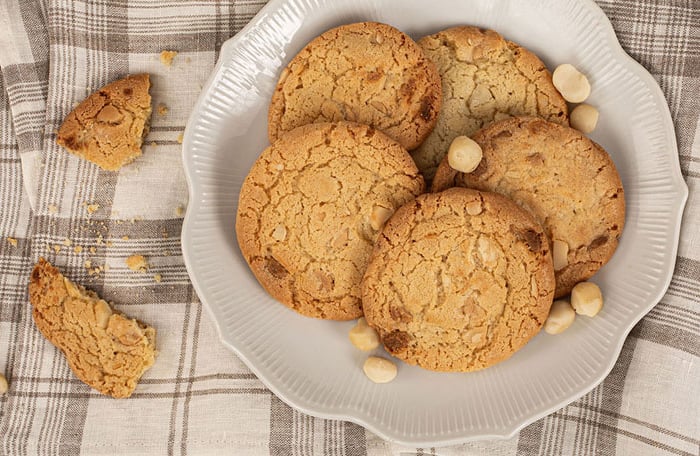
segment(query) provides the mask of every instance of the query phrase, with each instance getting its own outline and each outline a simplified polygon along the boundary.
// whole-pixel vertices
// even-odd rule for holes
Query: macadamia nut
[[[584,103],[575,107],[570,114],[570,123],[572,127],[586,134],[592,132],[595,128],[597,124],[599,116],[598,110],[593,106]]]
[[[555,69],[552,76],[552,82],[565,100],[572,103],[580,103],[586,100],[590,94],[591,88],[588,80],[585,75],[580,72],[571,64],[562,64]]]
[[[378,357],[370,356],[365,362],[362,369],[369,379],[375,383],[387,383],[393,380],[397,374],[397,368],[394,363],[386,359]]]
[[[277,241],[284,241],[286,238],[287,232],[286,228],[282,225],[277,225],[273,231],[271,235],[272,238]]]
[[[551,306],[549,315],[544,325],[544,329],[546,333],[553,335],[559,334],[566,330],[572,324],[575,319],[576,314],[574,310],[568,302],[564,300],[558,300],[553,302],[552,306]]]
[[[0,375],[0,395],[6,394],[9,388],[8,382],[5,376],[1,374]]]
[[[390,218],[393,213],[393,210],[382,206],[377,205],[373,207],[372,212],[370,216],[370,225],[374,231],[378,231],[382,228],[385,222]]]
[[[571,304],[576,313],[585,316],[593,317],[599,313],[603,305],[603,298],[601,290],[595,283],[589,282],[581,282],[574,286],[571,293]]]
[[[348,333],[351,343],[357,348],[364,351],[369,351],[379,347],[379,339],[378,335],[374,329],[367,325],[365,318],[360,318],[355,326]]]
[[[480,145],[470,138],[466,136],[457,136],[452,142],[448,151],[448,164],[455,170],[465,173],[469,173],[475,170],[478,166],[482,159],[483,154]]]
[[[559,271],[568,265],[568,255],[569,247],[567,243],[563,241],[555,239],[553,242],[552,252],[553,266],[555,271]]]
[[[483,210],[482,204],[481,201],[472,201],[466,205],[466,209],[467,213],[471,216],[475,216],[481,214]]]

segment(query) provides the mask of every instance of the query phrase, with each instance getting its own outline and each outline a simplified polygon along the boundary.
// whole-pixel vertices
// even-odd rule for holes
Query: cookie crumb
[[[65,238],[63,241],[63,245],[68,247],[72,245],[72,241],[68,238]]]
[[[54,246],[53,244],[53,249],[56,254],[58,254],[61,250],[61,245],[57,244],[55,244]]]
[[[96,249],[94,246],[89,248],[90,253],[94,253],[92,254],[96,253]]]
[[[5,376],[2,374],[0,374],[0,395],[2,395],[6,394],[9,389],[9,385],[7,380]]]
[[[84,266],[86,269],[90,269],[92,265],[91,260],[85,260],[84,265]]]
[[[150,145],[153,147],[156,147],[157,145],[156,141],[152,141]]]
[[[175,210],[175,214],[177,217],[181,217],[183,216],[185,211],[183,206],[182,205],[178,205]]]
[[[128,235],[125,235],[120,239],[124,240],[128,240],[130,239]]]
[[[88,213],[92,214],[98,210],[99,210],[100,206],[98,203],[89,203],[87,201],[83,202],[83,207],[85,207]]]
[[[7,242],[14,247],[17,247],[18,243],[18,240],[14,238],[10,237],[7,237]]]
[[[160,103],[157,108],[157,113],[161,116],[165,116],[169,111],[169,109],[165,104],[161,103]]]
[[[154,279],[157,283],[161,283],[162,279],[162,275],[160,274],[156,274],[154,275]]]
[[[177,139],[178,144],[182,144],[184,139],[184,133],[181,132],[178,136]]]
[[[78,245],[74,247],[74,253],[80,254],[83,250],[83,247],[79,245]]]
[[[130,256],[125,260],[128,267],[133,271],[141,272],[145,272],[149,267],[149,266],[145,259],[142,255],[137,255],[135,254]]]
[[[58,209],[56,205],[51,204],[49,205],[48,206],[48,210],[50,214],[54,214],[58,212]]]
[[[160,62],[164,65],[168,67],[170,67],[172,64],[175,57],[178,53],[177,51],[167,50],[163,50],[160,54]]]

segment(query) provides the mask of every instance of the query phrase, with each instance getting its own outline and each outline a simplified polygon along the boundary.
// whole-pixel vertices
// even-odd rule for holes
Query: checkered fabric
[[[178,142],[193,104],[215,63],[220,45],[244,26],[265,3],[253,0],[3,0],[0,4],[0,368],[10,382],[9,393],[0,397],[0,454],[97,454],[454,455],[482,454],[505,455],[654,455],[665,454],[698,455],[700,451],[700,138],[700,5],[695,0],[600,0],[625,50],[653,74],[666,96],[676,128],[682,170],[690,189],[675,272],[667,295],[632,331],[614,368],[602,384],[576,402],[532,424],[510,440],[481,442],[443,448],[406,448],[383,440],[353,423],[312,418],[283,404],[220,342],[191,285],[180,252],[181,209],[187,206],[187,195]],[[157,327],[160,355],[130,400],[115,400],[101,395],[74,378],[61,354],[39,334],[32,321],[26,289],[32,263],[44,255],[73,279],[119,305],[119,310]],[[154,107],[165,104],[168,113],[155,111],[142,158],[118,173],[106,172],[61,150],[55,143],[55,130],[69,111],[95,89],[127,73],[150,72]],[[147,274],[128,270],[124,260],[133,253],[146,256],[151,266]],[[159,53],[168,48],[179,52],[170,68],[160,63]]]

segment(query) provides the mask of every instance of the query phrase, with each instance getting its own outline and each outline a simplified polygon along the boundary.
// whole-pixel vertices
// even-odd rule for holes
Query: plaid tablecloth
[[[265,3],[253,0],[164,0],[1,0],[0,7],[0,369],[10,381],[10,392],[0,398],[0,454],[235,454],[316,455],[461,454],[697,455],[700,450],[700,159],[700,4],[695,0],[600,0],[624,48],[656,77],[667,98],[676,129],[682,170],[690,189],[675,274],[667,295],[633,330],[612,373],[600,386],[574,403],[529,426],[512,439],[444,448],[406,448],[389,443],[350,423],[317,419],[292,410],[271,394],[241,362],[221,345],[190,283],[181,257],[179,233],[187,197],[178,141],[192,107],[224,41],[236,33]],[[160,355],[130,400],[111,400],[89,389],[71,374],[62,356],[39,333],[32,322],[26,288],[31,265],[42,255],[61,267],[67,275],[118,304],[123,311],[157,327]],[[143,157],[118,173],[105,172],[60,150],[55,144],[55,129],[77,102],[102,85],[128,73],[152,73],[154,106],[167,105],[167,113],[155,114]],[[151,266],[147,274],[128,270],[124,259],[132,254],[144,254]],[[170,68],[160,63],[159,53],[168,48],[179,52]]]

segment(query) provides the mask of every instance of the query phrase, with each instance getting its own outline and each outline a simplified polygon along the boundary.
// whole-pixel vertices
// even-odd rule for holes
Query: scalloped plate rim
[[[585,387],[581,388],[545,410],[516,421],[503,433],[471,435],[432,440],[414,439],[384,431],[381,427],[348,411],[329,412],[316,409],[296,400],[262,375],[246,354],[246,350],[236,346],[223,333],[215,312],[206,301],[204,292],[196,278],[190,251],[192,217],[193,213],[188,204],[181,232],[183,258],[192,283],[215,327],[219,338],[224,345],[236,354],[266,387],[286,404],[302,412],[319,418],[350,421],[363,427],[382,438],[402,445],[422,447],[445,446],[483,440],[506,440],[513,437],[526,426],[548,415],[582,397],[596,387],[608,376],[618,359],[624,343],[633,327],[659,302],[667,290],[672,279],[674,268],[668,269],[661,288],[645,308],[634,317],[628,327],[619,333],[616,346],[602,374]],[[204,104],[206,96],[221,73],[224,64],[241,39],[253,28],[264,15],[286,3],[289,0],[270,0],[238,33],[224,42],[217,61],[189,117],[183,138],[182,157],[190,200],[199,193],[195,191],[195,176],[188,152],[192,149],[192,131],[190,127],[198,116]],[[596,13],[598,22],[604,27],[606,36],[600,38],[609,41],[615,58],[623,60],[630,70],[638,76],[654,98],[662,100],[660,114],[664,122],[664,129],[674,134],[667,135],[672,150],[678,151],[675,130],[667,102],[658,84],[649,72],[638,62],[625,52],[617,38],[611,23],[601,8],[592,0],[583,0],[584,6]],[[674,202],[677,207],[674,228],[672,258],[677,256],[682,217],[689,193],[687,185],[681,173],[680,164],[677,159],[671,166],[674,176],[673,191],[677,198]]]

